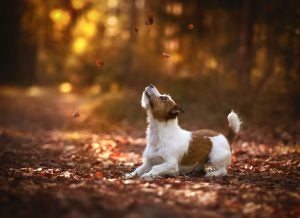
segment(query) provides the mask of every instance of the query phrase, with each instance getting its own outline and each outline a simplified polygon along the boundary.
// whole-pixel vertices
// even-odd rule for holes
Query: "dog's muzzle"
[[[153,96],[159,96],[161,95],[157,89],[154,85],[150,84],[150,85],[146,87],[144,92],[146,96],[147,96],[150,100],[151,96],[155,95]]]

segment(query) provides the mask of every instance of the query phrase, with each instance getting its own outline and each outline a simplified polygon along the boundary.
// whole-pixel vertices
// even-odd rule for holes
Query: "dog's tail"
[[[239,118],[237,114],[233,111],[231,111],[228,115],[227,120],[228,118],[229,125],[229,129],[226,137],[230,143],[231,145],[234,140],[236,136],[240,129],[242,122]]]

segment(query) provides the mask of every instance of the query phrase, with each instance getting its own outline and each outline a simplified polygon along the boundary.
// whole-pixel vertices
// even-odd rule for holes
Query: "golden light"
[[[100,20],[102,16],[102,14],[97,10],[93,9],[88,11],[86,16],[88,20],[92,22],[96,22]]]
[[[166,49],[170,51],[173,51],[178,50],[179,46],[179,40],[177,39],[172,39],[164,42],[166,43],[164,44],[165,48]]]
[[[75,51],[73,52],[77,54],[81,54],[85,51],[88,44],[86,39],[82,37],[79,37],[75,39],[72,45],[72,50]]]
[[[80,9],[84,7],[86,3],[86,1],[84,0],[71,0],[72,7],[75,9]]]
[[[107,4],[108,8],[114,8],[118,6],[118,0],[108,0]]]
[[[113,93],[117,93],[119,91],[119,87],[118,84],[114,83],[113,82],[110,86],[110,92]]]
[[[90,22],[88,24],[86,21],[85,25],[85,29],[84,27],[82,31],[86,36],[90,37],[94,36],[96,33],[96,26],[95,24]]]
[[[118,18],[115,16],[110,16],[109,18],[108,16],[107,23],[108,25],[113,26],[117,25],[118,21]]]
[[[181,15],[183,11],[183,7],[182,3],[176,2],[178,3],[167,4],[166,9],[167,13],[177,15],[175,16],[179,16]]]
[[[178,16],[182,14],[183,8],[182,4],[180,3],[174,3],[173,9],[173,13]]]
[[[213,70],[217,68],[218,64],[217,60],[213,57],[209,58],[208,58],[205,63],[205,65],[208,69],[212,69]]]
[[[43,93],[43,92],[41,88],[37,86],[32,86],[28,89],[27,94],[32,97],[37,97],[42,95]]]
[[[90,92],[92,95],[96,95],[102,92],[100,91],[102,90],[100,85],[96,84],[94,84],[94,85],[90,87]]]
[[[182,61],[182,56],[180,54],[176,53],[171,56],[172,60],[174,63],[178,63]]]
[[[64,83],[61,83],[59,87],[59,91],[63,93],[70,93],[73,89],[73,87],[71,83],[67,82],[62,82]]]
[[[51,19],[55,24],[57,28],[63,28],[68,25],[71,19],[71,16],[68,11],[61,9],[54,9],[50,12],[49,16]]]
[[[97,29],[96,24],[92,22],[88,22],[85,18],[81,18],[77,23],[75,29],[73,30],[73,34],[77,36],[79,35],[87,37],[91,37],[95,35],[97,31]]]

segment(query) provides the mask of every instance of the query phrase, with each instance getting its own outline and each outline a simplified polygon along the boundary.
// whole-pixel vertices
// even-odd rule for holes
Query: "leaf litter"
[[[46,211],[45,217],[68,216],[75,214],[79,216],[141,217],[151,214],[161,218],[166,215],[173,217],[203,217],[260,217],[262,213],[266,217],[296,217],[300,215],[299,210],[300,195],[299,180],[300,154],[299,145],[277,143],[269,144],[246,140],[243,134],[239,140],[234,143],[233,148],[232,162],[228,170],[228,175],[223,177],[209,178],[198,175],[191,175],[161,178],[150,181],[144,181],[140,179],[125,180],[121,177],[126,173],[135,169],[142,162],[141,155],[145,145],[144,130],[138,130],[134,127],[126,132],[121,129],[116,129],[110,133],[94,133],[86,130],[87,120],[77,120],[85,125],[71,134],[69,130],[63,127],[69,122],[70,116],[69,112],[74,104],[82,100],[78,95],[73,105],[68,105],[51,96],[46,100],[58,105],[59,111],[64,111],[65,116],[59,118],[59,122],[64,124],[60,128],[48,129],[42,126],[34,127],[28,127],[26,123],[32,121],[31,112],[23,115],[24,123],[15,122],[7,125],[3,118],[15,116],[10,110],[6,110],[6,114],[0,118],[2,132],[0,138],[0,201],[1,205],[0,214],[7,216],[33,217],[39,213],[42,201]],[[54,122],[52,108],[48,106],[49,112],[34,110],[41,115],[46,123]],[[17,107],[11,111],[21,110],[17,105],[9,105],[13,101],[9,100],[2,102],[5,107]],[[28,103],[34,108],[41,102],[37,101]]]

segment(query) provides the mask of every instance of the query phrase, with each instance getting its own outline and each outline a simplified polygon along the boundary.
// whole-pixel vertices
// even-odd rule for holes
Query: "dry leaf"
[[[154,20],[152,15],[148,15],[146,22],[145,20],[145,25],[152,25],[154,22]]]
[[[72,117],[76,118],[80,116],[79,112],[78,111],[74,111],[72,114]]]
[[[104,61],[100,59],[97,59],[96,61],[96,65],[98,68],[104,65]]]
[[[165,58],[169,58],[170,56],[170,55],[164,52],[160,55]]]
[[[192,24],[188,24],[188,29],[193,30],[194,29],[194,25]]]

